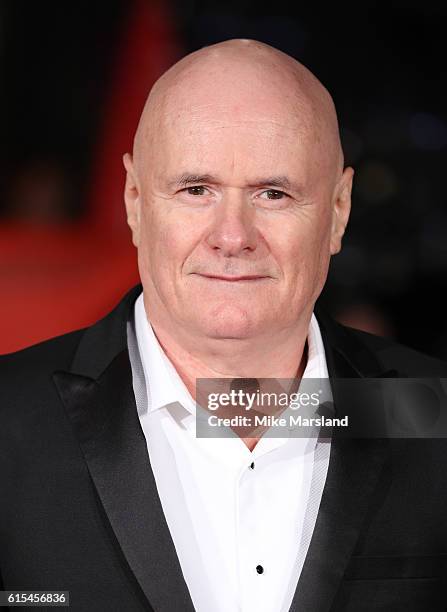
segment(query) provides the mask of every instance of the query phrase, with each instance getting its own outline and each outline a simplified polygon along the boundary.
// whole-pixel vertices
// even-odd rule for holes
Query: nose
[[[242,196],[237,194],[231,194],[224,197],[214,209],[214,217],[211,230],[207,237],[206,242],[213,250],[218,251],[224,256],[234,256],[255,250],[257,242],[257,232],[254,221],[254,216],[255,212]]]

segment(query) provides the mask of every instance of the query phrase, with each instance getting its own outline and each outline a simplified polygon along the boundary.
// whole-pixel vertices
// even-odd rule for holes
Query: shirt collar
[[[143,294],[142,292],[135,302],[134,314],[135,318],[135,329],[139,353],[143,368],[148,397],[148,413],[174,403],[180,403],[190,414],[195,414],[195,403],[178,373],[161,346],[146,315],[144,304]],[[308,359],[303,378],[328,378],[328,373],[323,342],[319,326],[316,317],[312,314],[307,337],[308,347]]]
[[[148,412],[154,411],[173,403],[179,402],[191,412],[195,412],[195,404],[185,385],[161,346],[146,315],[144,304],[143,294],[142,292],[135,302],[135,329],[140,357],[142,362],[148,396]]]

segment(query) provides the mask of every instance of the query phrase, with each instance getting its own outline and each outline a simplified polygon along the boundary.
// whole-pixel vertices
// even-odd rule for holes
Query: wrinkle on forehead
[[[288,55],[266,44],[254,40],[236,39],[205,47],[184,57],[161,76],[151,89],[138,126],[134,142],[134,160],[137,173],[153,152],[157,150],[156,141],[175,123],[201,120],[218,123],[225,117],[231,118],[231,124],[264,121],[305,132],[320,149],[322,169],[330,165],[334,171],[334,177],[340,175],[343,168],[343,157],[335,108],[330,94],[315,76],[304,66]]]

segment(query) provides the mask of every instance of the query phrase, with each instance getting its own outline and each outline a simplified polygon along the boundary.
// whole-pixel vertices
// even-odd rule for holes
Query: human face
[[[281,108],[268,109],[251,105],[197,105],[166,113],[151,144],[151,154],[140,163],[138,185],[127,198],[128,216],[138,250],[139,267],[148,314],[196,336],[219,339],[244,339],[290,332],[297,326],[309,320],[314,304],[325,282],[331,254],[340,248],[335,220],[339,219],[340,198],[335,195],[335,173],[323,160],[321,139],[297,118],[285,116]],[[128,174],[134,171],[129,158],[127,162]]]

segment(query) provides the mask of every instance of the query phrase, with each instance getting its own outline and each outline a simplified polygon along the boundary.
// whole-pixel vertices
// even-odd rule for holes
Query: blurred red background
[[[150,86],[181,55],[170,24],[170,17],[165,5],[136,0],[124,29],[113,69],[113,75],[94,156],[92,177],[87,198],[86,212],[80,221],[40,223],[29,217],[0,224],[0,353],[11,352],[56,335],[91,324],[110,310],[130,286],[138,282],[136,255],[127,226],[123,201],[124,175],[122,155],[132,149],[133,135]],[[28,176],[26,186],[32,193],[32,205],[36,208],[39,192],[48,188],[41,174]],[[43,192],[42,201],[49,194]]]

